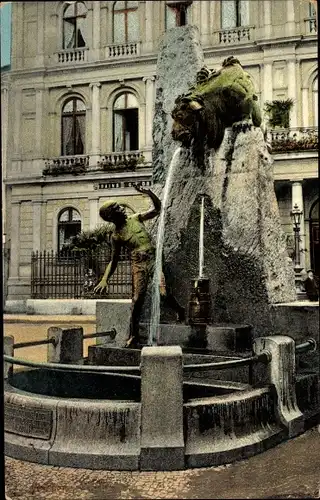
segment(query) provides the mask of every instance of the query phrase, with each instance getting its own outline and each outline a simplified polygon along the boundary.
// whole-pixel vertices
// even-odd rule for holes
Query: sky
[[[1,67],[5,66],[10,65],[11,36],[11,2],[0,2],[0,28],[1,50]]]

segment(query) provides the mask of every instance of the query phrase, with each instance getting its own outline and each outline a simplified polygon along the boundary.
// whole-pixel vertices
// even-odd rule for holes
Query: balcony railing
[[[306,18],[305,21],[306,31],[306,35],[316,35],[317,33],[317,19],[314,17],[310,18]]]
[[[268,130],[268,141],[271,145],[272,151],[274,153],[299,152],[318,150],[318,127],[309,127],[307,128],[295,128],[272,130]]]
[[[142,165],[145,161],[144,157],[140,151],[132,151],[128,152],[110,153],[101,157],[101,161],[97,163],[97,168],[107,171],[135,170],[138,165]]]
[[[77,48],[73,49],[66,49],[62,50],[57,53],[58,63],[61,64],[75,64],[80,63],[87,62],[87,48]]]
[[[134,56],[139,56],[140,54],[140,45],[139,41],[134,43],[116,44],[110,45],[106,47],[106,57],[107,59],[120,58],[126,58]]]
[[[55,158],[45,160],[45,167],[43,171],[43,175],[46,176],[50,175],[55,176],[66,174],[80,175],[84,173],[88,170],[89,162],[89,156],[85,155],[77,155],[73,156],[62,156]]]
[[[247,26],[245,27],[239,27],[224,29],[218,31],[218,43],[221,45],[226,45],[233,44],[241,42],[248,42],[253,41],[254,37],[254,26]]]

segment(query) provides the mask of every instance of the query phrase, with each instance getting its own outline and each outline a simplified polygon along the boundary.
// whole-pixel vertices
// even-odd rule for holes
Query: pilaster
[[[154,93],[155,77],[153,76],[143,77],[143,82],[145,82],[146,109],[145,110],[145,145],[147,148],[152,147],[152,127],[153,123],[154,105],[155,97]]]
[[[92,110],[91,121],[92,125],[91,134],[92,139],[91,144],[91,151],[92,159],[94,163],[98,161],[101,149],[100,142],[100,89],[101,85],[98,81],[89,85],[92,90]]]

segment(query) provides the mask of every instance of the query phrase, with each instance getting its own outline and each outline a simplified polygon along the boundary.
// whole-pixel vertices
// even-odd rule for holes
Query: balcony
[[[75,49],[64,49],[58,52],[57,55],[57,60],[58,64],[75,64],[87,62],[87,55],[88,49],[86,48],[77,48]]]
[[[230,45],[243,42],[250,42],[254,40],[254,32],[255,26],[248,26],[246,27],[240,27],[230,28],[222,30],[217,31],[218,37],[218,45]]]
[[[42,173],[44,177],[45,176],[56,176],[68,174],[76,175],[80,175],[84,173],[88,170],[89,162],[89,156],[85,155],[77,155],[73,156],[62,156],[55,158],[45,160],[45,167]]]
[[[136,43],[116,44],[110,45],[106,47],[106,54],[105,52],[106,59],[131,58],[129,57],[135,56],[139,56],[140,54],[140,42],[134,42]]]
[[[45,176],[78,175],[81,175],[87,172],[91,173],[104,171],[109,172],[127,172],[134,171],[140,167],[149,165],[151,160],[147,162],[145,157],[141,151],[129,151],[127,152],[115,152],[106,154],[100,157],[100,160],[96,162],[96,155],[94,160],[90,159],[90,155],[62,156],[45,160],[45,166],[42,173]]]
[[[317,35],[317,19],[314,17],[310,18],[307,18],[303,21],[305,21],[305,34],[308,35]]]
[[[145,158],[140,151],[131,151],[129,152],[110,153],[101,157],[101,160],[97,164],[98,169],[101,170],[110,172],[123,171],[134,171],[138,166],[142,166],[145,162]]]
[[[318,127],[309,127],[307,128],[301,128],[279,129],[268,130],[268,141],[271,145],[272,153],[304,152],[309,151],[318,151]]]

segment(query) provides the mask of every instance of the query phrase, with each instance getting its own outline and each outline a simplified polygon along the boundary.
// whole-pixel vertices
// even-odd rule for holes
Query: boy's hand
[[[135,184],[134,182],[133,186],[137,191],[143,194],[148,194],[150,193],[150,189],[143,188],[141,185],[142,184]]]
[[[108,281],[103,278],[102,278],[98,285],[94,287],[94,293],[98,293],[100,291],[101,294],[105,288],[106,289],[108,285]]]

